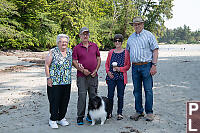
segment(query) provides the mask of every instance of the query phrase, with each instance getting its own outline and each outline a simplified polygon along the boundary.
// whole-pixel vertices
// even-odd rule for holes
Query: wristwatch
[[[152,65],[157,66],[157,63],[153,63],[152,61]]]

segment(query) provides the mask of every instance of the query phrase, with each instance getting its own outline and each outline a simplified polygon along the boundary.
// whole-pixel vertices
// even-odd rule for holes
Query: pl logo
[[[198,102],[187,102],[187,110],[186,108],[187,112],[187,133],[200,133],[200,101]]]

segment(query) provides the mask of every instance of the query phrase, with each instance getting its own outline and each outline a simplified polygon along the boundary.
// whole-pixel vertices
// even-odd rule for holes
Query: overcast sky
[[[169,20],[166,20],[165,26],[170,29],[173,29],[179,27],[183,27],[184,23],[187,27],[188,25],[192,31],[200,30],[200,0],[174,0],[173,5],[174,5],[173,10],[173,18]]]

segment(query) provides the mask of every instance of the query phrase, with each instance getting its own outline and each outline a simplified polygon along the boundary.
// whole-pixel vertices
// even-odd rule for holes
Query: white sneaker
[[[58,127],[57,123],[56,122],[56,121],[49,120],[49,126],[54,129],[57,129]]]
[[[69,121],[68,123],[64,117],[62,120],[56,122],[60,125],[63,126],[68,126],[69,125]]]

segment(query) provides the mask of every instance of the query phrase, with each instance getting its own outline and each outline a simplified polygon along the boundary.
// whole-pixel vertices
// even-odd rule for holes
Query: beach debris
[[[21,61],[23,61],[27,62],[32,63],[30,66],[44,66],[45,62],[45,60],[43,59],[24,59]],[[33,63],[34,63],[35,64],[33,64]]]
[[[9,112],[6,110],[4,110],[0,112],[0,115],[4,114],[8,114]]]
[[[3,111],[0,111],[0,115],[5,114],[9,114],[9,111],[7,110],[13,109],[17,109],[17,106],[13,105],[9,107],[9,106],[0,105],[1,108],[2,106],[1,110]]]
[[[17,109],[17,106],[14,105],[9,108],[10,109]]]
[[[140,133],[142,132],[140,132],[136,129],[132,129],[134,128],[130,129],[130,132]]]
[[[188,60],[184,60],[180,62],[183,63],[192,62]]]
[[[31,60],[28,62],[33,63],[40,64],[44,65],[45,64],[45,60]]]
[[[16,72],[24,69],[28,67],[29,67],[31,66],[18,65],[14,66],[8,67],[3,70],[0,70],[0,72]]]
[[[142,133],[140,131],[132,127],[127,126],[127,127],[124,128],[129,129],[130,129],[128,133],[133,132],[138,133]]]
[[[0,70],[0,72],[18,72],[27,68],[31,67],[40,66],[38,67],[43,67],[45,63],[45,57],[47,53],[41,52],[29,52],[25,51],[13,50],[14,51],[10,51],[6,52],[0,51],[0,55],[10,56],[14,56],[19,57],[17,58],[24,62],[28,62],[32,64],[24,65],[17,65],[8,67],[4,69]]]
[[[28,91],[26,92],[22,92],[18,94],[25,95],[33,95],[44,96],[46,95],[40,92]]]

